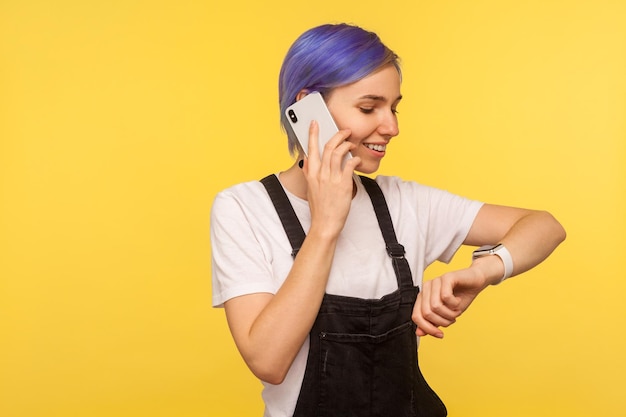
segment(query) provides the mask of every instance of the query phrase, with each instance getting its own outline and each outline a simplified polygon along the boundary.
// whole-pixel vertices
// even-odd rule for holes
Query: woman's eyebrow
[[[367,99],[377,101],[387,102],[387,100],[384,96],[374,95],[365,95],[359,98],[362,99]],[[402,99],[402,95],[399,95],[394,102],[397,102],[401,100]]]

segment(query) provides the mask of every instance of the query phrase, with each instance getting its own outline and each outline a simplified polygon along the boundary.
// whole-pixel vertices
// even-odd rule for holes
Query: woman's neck
[[[301,199],[307,200],[307,183],[304,174],[298,164],[299,160],[297,160],[290,168],[285,171],[280,172],[279,177],[281,184],[291,193]]]

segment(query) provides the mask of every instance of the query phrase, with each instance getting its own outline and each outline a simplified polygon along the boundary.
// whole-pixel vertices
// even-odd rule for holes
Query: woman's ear
[[[298,101],[300,100],[310,93],[310,91],[306,89],[302,89],[296,96],[296,101]]]

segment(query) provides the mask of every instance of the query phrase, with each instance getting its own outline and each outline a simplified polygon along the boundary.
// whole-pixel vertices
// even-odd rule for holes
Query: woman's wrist
[[[503,261],[497,256],[484,256],[473,260],[472,264],[472,268],[475,268],[485,282],[485,286],[490,285],[496,285],[501,282],[505,273],[505,267]]]
[[[502,243],[495,245],[486,245],[474,251],[472,255],[472,259],[474,260],[486,257],[491,257],[495,256],[499,258],[503,265],[504,271],[498,283],[503,281],[513,275],[513,260],[511,255],[507,248]]]

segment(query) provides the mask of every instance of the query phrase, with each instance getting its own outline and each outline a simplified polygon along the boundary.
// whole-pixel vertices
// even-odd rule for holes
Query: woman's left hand
[[[477,268],[470,267],[465,269],[449,272],[439,277],[424,282],[414,306],[412,318],[418,327],[416,333],[419,336],[431,335],[438,338],[443,338],[441,327],[447,327],[454,323],[459,316],[465,311],[482,290],[489,285]]]

